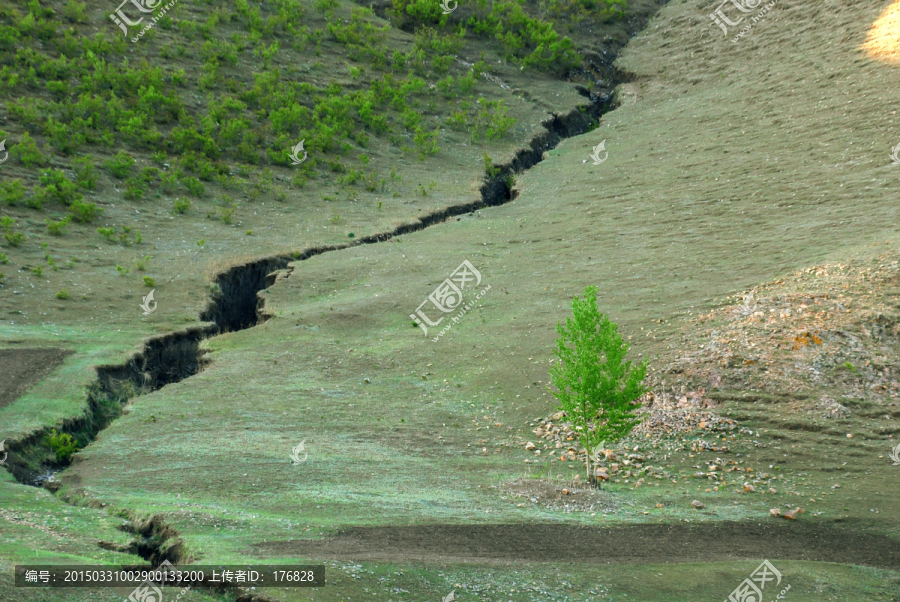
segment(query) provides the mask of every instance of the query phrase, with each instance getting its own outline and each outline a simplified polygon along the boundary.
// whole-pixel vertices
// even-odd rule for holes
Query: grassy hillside
[[[4,509],[40,507],[52,518],[71,510],[71,544],[80,556],[113,562],[135,557],[89,546],[89,537],[126,545],[115,513],[159,517],[178,534],[165,548],[197,563],[328,561],[330,586],[316,591],[268,590],[264,595],[277,600],[434,599],[455,590],[460,600],[722,600],[766,557],[781,570],[793,600],[898,599],[896,469],[885,456],[897,443],[897,321],[898,169],[888,155],[900,139],[894,96],[900,73],[884,43],[872,51],[871,28],[896,4],[780,1],[735,42],[709,19],[715,3],[689,0],[666,4],[616,61],[620,75],[603,63],[603,51],[617,52],[650,6],[632,2],[625,16],[584,4],[477,4],[443,16],[429,3],[374,5],[371,12],[344,4],[181,7],[137,43],[51,34],[47,23],[84,32],[106,17],[75,18],[35,6],[5,5],[4,20],[34,47],[5,66],[6,135],[18,141],[2,171],[8,214],[26,240],[8,247],[2,297],[4,346],[74,348],[58,370],[0,411],[4,436],[15,437],[79,413],[93,365],[122,360],[145,336],[195,323],[210,294],[210,277],[228,265],[385,232],[424,213],[477,199],[482,179],[539,131],[547,111],[567,111],[617,78],[616,110],[605,114],[594,132],[564,140],[541,163],[514,178],[512,202],[467,213],[417,232],[294,261],[263,294],[266,323],[204,341],[210,362],[200,374],[138,397],[59,476],[58,497],[5,480],[0,486]],[[535,434],[536,426],[560,425],[548,381],[556,324],[569,314],[572,297],[593,283],[600,288],[599,304],[651,366],[663,417],[688,423],[684,413],[715,417],[715,426],[642,430],[615,448],[621,468],[599,493],[573,480],[582,471],[573,442]],[[423,334],[409,316],[466,259],[480,272],[481,282],[463,293],[474,309]],[[92,126],[81,141],[68,121],[70,149],[59,147],[52,135],[75,81],[104,100],[105,113],[141,124],[136,139],[122,120]],[[7,519],[3,562],[73,553],[50,546],[50,533]],[[104,212],[53,237],[43,221],[83,213],[80,203],[94,203]],[[52,184],[56,168],[73,183],[87,153],[97,175],[96,188]],[[86,52],[115,64],[119,84],[85,87],[102,71]],[[49,78],[48,55],[58,67],[66,43],[69,95]],[[310,157],[297,169],[287,167],[285,153],[302,138]],[[50,163],[25,165],[26,131]],[[756,286],[762,316],[744,313],[741,294]],[[136,304],[153,287],[159,310],[143,318]],[[114,170],[119,151],[138,160],[120,180]],[[796,523],[770,516],[770,509],[805,508]],[[193,177],[205,187],[182,214],[174,202],[190,196]],[[291,449],[303,440],[309,459],[292,465]],[[597,166],[588,155],[603,140],[609,157]],[[150,81],[163,99],[142,100],[141,83]],[[46,89],[29,89],[30,64]],[[823,418],[837,400],[848,413]],[[142,113],[141,102],[171,109]]]

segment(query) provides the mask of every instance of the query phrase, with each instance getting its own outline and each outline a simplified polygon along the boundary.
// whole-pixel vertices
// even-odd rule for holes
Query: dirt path
[[[775,521],[769,523],[743,523],[733,522],[694,524],[683,523],[599,528],[552,524],[470,525],[444,525],[399,527],[353,528],[340,531],[330,539],[271,542],[253,546],[253,555],[295,555],[318,559],[448,562],[545,562],[576,561],[611,564],[630,563],[682,563],[764,558],[817,561],[900,569],[900,541],[881,535],[864,533],[852,524],[843,524],[839,527],[818,523]]]

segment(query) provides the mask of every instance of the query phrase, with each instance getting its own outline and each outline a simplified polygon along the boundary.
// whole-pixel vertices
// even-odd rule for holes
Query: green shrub
[[[180,180],[181,184],[184,185],[191,194],[196,197],[201,197],[205,192],[205,185],[195,177],[187,176]]]
[[[417,23],[426,24],[435,24],[446,22],[446,17],[443,13],[440,3],[430,0],[393,0],[393,6],[398,16],[405,16],[408,21],[410,19]]]
[[[65,173],[61,170],[51,168],[42,172],[39,177],[39,182],[45,187],[38,189],[37,194],[42,200],[52,200],[57,201],[65,205],[69,205],[73,202],[81,199],[81,195],[77,191],[77,185],[66,178]]]
[[[111,241],[113,236],[115,232],[114,228],[110,228],[98,228],[97,231],[106,239]]]
[[[65,232],[65,227],[69,224],[71,220],[71,216],[67,216],[62,219],[56,222],[50,220],[46,220],[46,224],[50,235],[55,236],[62,236]]]
[[[46,439],[46,443],[54,453],[58,462],[68,462],[73,454],[78,451],[78,446],[72,436],[66,433],[59,433],[54,428]]]
[[[0,218],[0,225],[5,231],[4,237],[8,244],[15,247],[20,246],[25,241],[25,237],[22,233],[12,231],[15,224],[15,219],[5,215],[3,218]]]
[[[86,156],[74,159],[73,162],[73,168],[76,174],[75,183],[81,188],[93,191],[96,187],[97,177],[91,155]]]
[[[27,132],[22,137],[21,141],[17,144],[9,151],[11,155],[18,158],[26,167],[39,166],[44,166],[49,162],[40,150],[36,143]]]
[[[58,292],[55,294],[56,298],[62,300],[66,300],[70,298],[70,294],[66,290],[62,290]]]
[[[9,259],[8,258],[4,253],[0,253],[0,264],[7,264],[9,263]]]
[[[9,230],[5,232],[4,237],[7,242],[10,246],[17,247],[25,242],[26,238],[21,232],[13,232]]]
[[[68,0],[63,8],[63,16],[69,21],[73,23],[85,23],[86,19],[85,12],[87,4],[78,2],[75,0]]]
[[[182,214],[186,213],[189,209],[191,204],[190,200],[184,198],[180,199],[176,199],[174,202],[174,212],[177,214]]]
[[[160,177],[160,169],[153,167],[144,167],[141,171],[139,176],[141,181],[146,184],[151,184]]]
[[[436,128],[433,132],[429,133],[425,131],[421,128],[417,127],[414,134],[414,140],[419,160],[424,160],[427,155],[434,154],[438,152],[437,140],[439,135],[439,129]]]
[[[120,151],[116,156],[105,161],[103,165],[118,179],[124,179],[130,174],[132,169],[136,162],[132,157],[123,151]]]
[[[86,202],[79,200],[75,200],[69,207],[69,209],[72,213],[75,220],[80,223],[89,223],[92,221],[102,213],[102,209],[98,208],[95,203]]]
[[[26,193],[26,189],[21,179],[15,178],[17,179],[11,179],[0,182],[0,199],[6,204],[10,206],[15,206],[24,199]]]
[[[123,193],[123,197],[127,200],[139,200],[143,197],[144,191],[141,180],[134,178],[128,178],[125,183],[125,190]]]
[[[173,192],[176,188],[178,182],[178,178],[176,174],[172,173],[173,174],[162,174],[160,178],[160,182],[161,188],[164,192],[169,193]]]
[[[233,220],[233,216],[235,211],[235,207],[219,207],[219,216],[222,222],[228,225],[232,224]]]
[[[147,276],[143,276],[142,280],[143,280],[144,285],[148,287],[154,287],[154,279],[151,277]]]

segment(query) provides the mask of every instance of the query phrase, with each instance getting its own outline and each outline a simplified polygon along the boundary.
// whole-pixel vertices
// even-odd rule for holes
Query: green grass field
[[[487,155],[499,166],[544,129],[540,121],[588,102],[575,85],[601,94],[614,75],[602,55],[618,53],[615,105],[589,133],[564,139],[535,166],[514,176],[514,200],[392,238],[296,260],[261,294],[267,321],[203,341],[206,364],[198,374],[128,400],[123,413],[72,459],[49,490],[19,483],[5,470],[0,481],[0,598],[12,600],[127,599],[129,591],[14,588],[10,568],[19,563],[136,564],[144,560],[123,550],[142,536],[122,530],[123,521],[156,516],[176,535],[154,544],[191,563],[325,563],[329,585],[320,589],[261,588],[245,593],[267,600],[438,600],[453,591],[458,600],[723,600],[766,558],[780,570],[787,600],[899,600],[898,468],[886,457],[897,442],[897,333],[870,343],[886,392],[864,398],[841,386],[806,390],[727,386],[718,390],[716,414],[733,417],[742,428],[731,435],[698,430],[660,438],[634,434],[616,446],[620,453],[640,453],[668,475],[641,482],[619,476],[592,492],[572,480],[585,469],[548,444],[539,455],[525,449],[537,422],[557,412],[549,377],[557,323],[570,315],[572,299],[590,285],[599,287],[598,304],[655,372],[706,340],[699,316],[733,304],[738,293],[828,262],[896,263],[900,241],[900,169],[888,156],[900,138],[895,99],[900,80],[897,63],[863,49],[871,26],[896,3],[781,0],[735,43],[708,18],[718,6],[705,0],[669,1],[632,37],[656,3],[631,1],[627,15],[602,14],[603,3],[525,3],[525,11],[572,39],[578,55],[531,53],[487,34],[487,24],[530,31],[505,4],[460,6],[446,21],[426,3],[381,5],[365,15],[349,3],[298,3],[304,18],[289,18],[290,1],[259,5],[179,4],[175,18],[134,43],[122,43],[105,6],[89,7],[82,21],[73,2],[41,16],[49,4],[4,2],[0,15],[38,54],[52,45],[42,18],[86,36],[102,23],[113,71],[160,68],[169,118],[151,112],[160,139],[139,139],[115,119],[63,148],[46,116],[29,123],[27,105],[58,111],[66,97],[57,82],[87,81],[89,60],[73,56],[68,79],[23,50],[2,50],[7,148],[31,132],[49,163],[26,165],[19,151],[0,167],[6,203],[0,211],[26,239],[17,246],[6,237],[0,294],[0,348],[65,348],[74,352],[0,409],[0,435],[15,446],[40,429],[61,428],[82,413],[96,366],[125,363],[150,337],[197,325],[221,271],[260,258],[347,243],[395,228],[437,210],[478,200]],[[76,158],[91,154],[98,176],[95,188],[77,189],[104,212],[56,237],[45,224],[78,212],[42,188],[41,173],[49,165],[75,177]],[[423,333],[409,317],[465,259],[480,272],[480,284],[462,292],[474,308]],[[691,475],[723,458],[768,476],[748,494],[739,475],[715,484]],[[424,87],[374,107],[384,126],[362,107],[386,76],[423,79]],[[802,414],[824,394],[843,400],[853,414],[819,431]],[[247,106],[231,110],[241,137],[228,138],[225,115],[208,131],[203,120],[229,97]],[[120,150],[137,158],[130,185],[103,165]],[[896,325],[898,282],[876,293],[885,320]],[[179,146],[177,127],[193,128],[220,148]],[[305,136],[311,161],[293,169],[283,153]],[[423,22],[450,36],[472,18],[460,42],[413,32]],[[726,437],[729,451],[692,452],[692,441]],[[775,507],[806,509],[795,523],[769,516]],[[277,70],[285,77],[253,98],[245,94]],[[185,600],[236,599],[236,595],[193,590]],[[152,288],[159,309],[145,317],[138,304]],[[595,166],[588,155],[603,140],[609,158]],[[206,192],[192,197],[188,187],[203,174]],[[26,196],[12,203],[14,178],[26,185]],[[161,172],[140,185],[140,170],[156,165]],[[466,84],[438,82],[475,73],[472,90]],[[292,463],[291,452],[302,441],[308,457]],[[42,212],[25,201],[50,194]],[[289,95],[304,109],[288,119]],[[173,208],[182,197],[192,201],[182,214]],[[140,116],[139,93],[126,102]],[[141,199],[126,190],[146,185]]]

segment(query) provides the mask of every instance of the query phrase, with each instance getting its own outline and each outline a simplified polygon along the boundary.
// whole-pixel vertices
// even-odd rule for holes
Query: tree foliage
[[[619,334],[617,325],[597,310],[596,287],[587,287],[582,298],[576,297],[573,301],[573,316],[558,324],[556,329],[558,334],[556,354],[559,362],[550,369],[551,380],[558,391],[554,394],[560,402],[559,408],[572,420],[581,444],[587,452],[586,466],[588,478],[592,480],[591,469],[592,456],[598,452],[602,444],[620,439],[628,434],[640,421],[636,414],[638,408],[633,402],[648,390],[643,383],[648,368],[644,360],[635,366],[626,357],[630,346]]]

